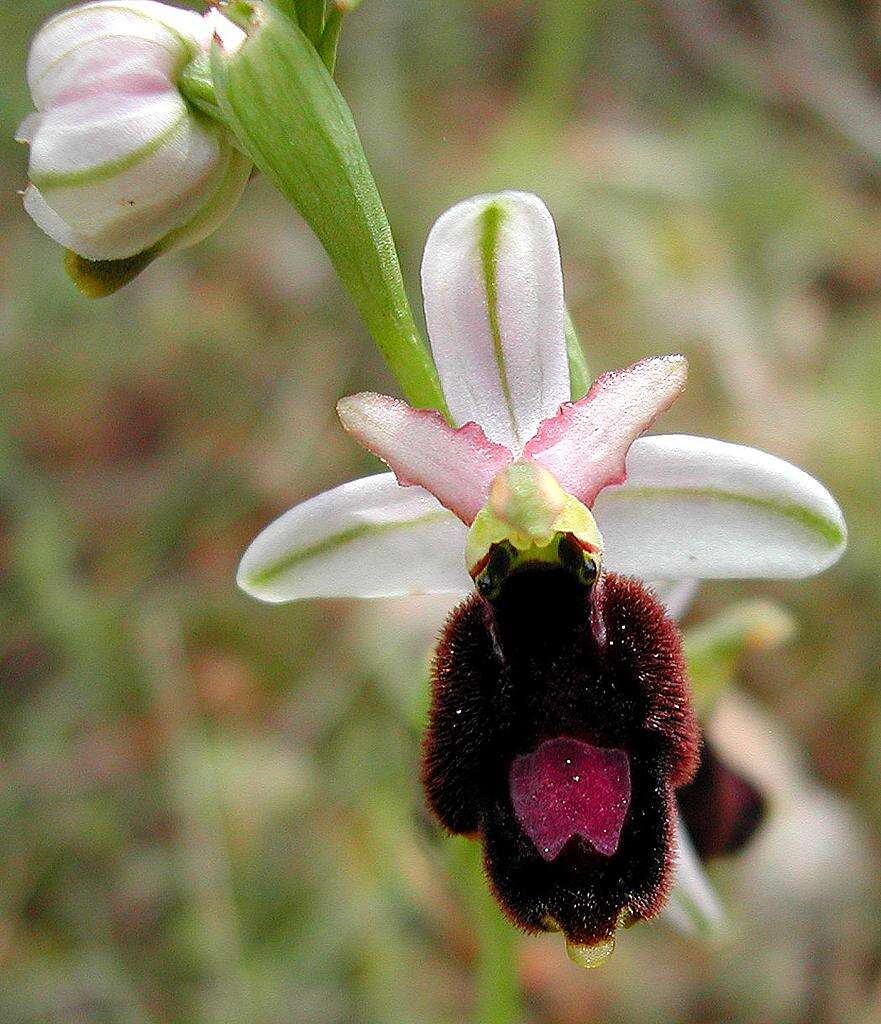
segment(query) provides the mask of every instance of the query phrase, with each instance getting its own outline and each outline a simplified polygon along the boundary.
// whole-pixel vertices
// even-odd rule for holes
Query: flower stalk
[[[568,365],[569,369],[571,401],[575,402],[586,396],[592,382],[589,366],[575,326],[567,308],[565,315],[565,335]]]
[[[473,924],[478,942],[472,1019],[481,1024],[522,1024],[525,1018],[517,961],[518,934],[504,918],[487,887],[480,844],[467,839],[456,838],[451,841],[451,856],[465,901],[467,912]]]
[[[271,4],[237,4],[235,15],[249,37],[233,54],[216,41],[210,59],[217,98],[225,120],[248,155],[292,203],[316,233],[408,400],[416,406],[447,410],[434,362],[413,319],[389,223],[349,108],[335,84],[321,55],[299,26]]]

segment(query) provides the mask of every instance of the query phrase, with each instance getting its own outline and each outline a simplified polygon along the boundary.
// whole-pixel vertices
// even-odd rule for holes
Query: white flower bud
[[[17,137],[30,144],[29,179],[24,206],[39,226],[57,242],[90,261],[122,260],[195,244],[217,227],[237,203],[251,173],[251,162],[236,149],[226,129],[190,106],[176,84],[186,65],[207,51],[216,32],[228,47],[236,46],[243,33],[215,12],[205,16],[149,0],[98,0],[59,14],[44,25],[32,43],[27,72],[36,111],[23,122]]]

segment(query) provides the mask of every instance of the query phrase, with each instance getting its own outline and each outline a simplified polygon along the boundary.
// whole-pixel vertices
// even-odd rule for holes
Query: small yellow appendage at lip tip
[[[593,944],[580,944],[566,940],[566,951],[570,960],[579,967],[590,969],[598,967],[605,963],[612,955],[615,949],[615,938],[613,936]]]

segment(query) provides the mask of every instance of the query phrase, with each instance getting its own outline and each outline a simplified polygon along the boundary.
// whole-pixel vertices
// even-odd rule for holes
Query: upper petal
[[[684,356],[676,355],[644,359],[625,369],[604,374],[595,381],[587,395],[578,402],[565,404],[556,415],[542,423],[536,435],[526,446],[525,453],[551,470],[565,489],[589,507],[603,487],[623,481],[625,474],[625,458],[631,445],[676,399],[684,388],[687,376],[687,362]]]
[[[273,603],[316,597],[372,597],[438,593],[465,593],[472,587],[463,559],[466,527],[422,488],[402,488],[390,472],[346,483],[295,506],[260,533],[245,553],[238,571],[237,584],[254,598]]]
[[[490,485],[500,470],[514,460],[507,447],[490,442],[474,422],[458,429],[451,428],[438,412],[427,410],[416,410],[400,400],[371,393],[362,393],[340,400],[337,410],[344,427],[364,447],[383,460],[395,473],[400,483],[421,485],[468,525],[487,502]]]
[[[536,197],[525,193],[507,192],[469,199],[446,212],[433,227],[426,244],[422,268],[425,311],[432,350],[453,419],[458,424],[477,422],[490,439],[519,452],[542,420],[552,415],[569,396],[569,374],[565,340],[565,312],[561,266],[555,226],[546,206]]]
[[[634,443],[627,458],[627,483],[606,488],[597,499],[593,511],[605,541],[605,564],[614,571],[651,578],[780,578],[809,576],[834,564],[846,547],[846,528],[840,508],[827,490],[811,476],[781,459],[755,449],[711,439],[679,435],[645,437]]]
[[[150,0],[101,0],[64,11],[47,21],[34,38],[30,47],[27,70],[28,81],[37,109],[43,109],[59,100],[74,81],[70,72],[84,59],[94,74],[100,73],[101,63],[108,69],[124,70],[126,60],[131,61],[130,68],[136,74],[147,68],[163,71],[168,78],[180,71],[185,63],[210,42],[210,28],[201,15]],[[84,50],[91,54],[96,53],[95,47],[99,48],[103,60],[96,65],[91,57],[81,57]]]

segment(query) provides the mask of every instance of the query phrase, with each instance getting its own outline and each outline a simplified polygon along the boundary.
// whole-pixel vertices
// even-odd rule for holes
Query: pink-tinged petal
[[[127,56],[131,56],[134,70],[141,66],[136,54],[130,54],[130,47],[148,46],[172,78],[193,57],[210,42],[210,28],[200,14],[147,0],[114,1],[85,4],[62,12],[43,24],[30,46],[27,69],[28,82],[38,110],[53,102],[69,71],[71,57],[77,62],[79,48],[109,39],[116,44],[116,53],[109,49],[105,52],[112,65],[121,69]]]
[[[525,455],[535,459],[551,471],[567,491],[589,506],[605,486],[622,483],[626,479],[625,458],[634,440],[652,425],[659,415],[669,408],[684,389],[687,377],[687,361],[682,354],[643,359],[625,369],[606,373],[596,380],[585,398],[577,402],[564,404],[557,415],[543,422],[534,438],[526,446]]]
[[[361,445],[384,461],[393,471],[402,485],[418,485],[429,491],[447,508],[469,525],[487,501],[490,486],[497,473],[514,460],[511,452],[503,446],[490,441],[475,423],[457,429],[450,427],[438,412],[427,410],[416,410],[400,400],[372,393],[361,393],[341,400],[336,408],[343,426]]]
[[[544,418],[552,415],[571,394],[565,340],[565,311],[560,256],[553,218],[538,197],[514,191],[471,198],[447,211],[434,226],[426,243],[422,271],[425,312],[433,353],[454,423],[478,422],[490,439],[519,452]]]
[[[630,803],[631,785],[628,755],[623,750],[601,748],[571,737],[559,737],[542,743],[534,752],[516,757],[511,766],[509,779],[512,804],[519,823],[545,861],[555,860],[570,839],[577,835],[587,840],[598,854],[608,857],[616,852]]]
[[[28,80],[37,110],[19,129],[19,137],[30,144],[28,191],[25,206],[40,226],[79,255],[93,261],[118,260],[193,243],[221,221],[238,201],[252,169],[234,148],[223,126],[197,115],[182,96],[177,84],[180,74],[199,52],[207,50],[215,31],[225,28],[223,20],[148,0],[117,0],[82,5],[51,18],[36,35],[29,53]]]

